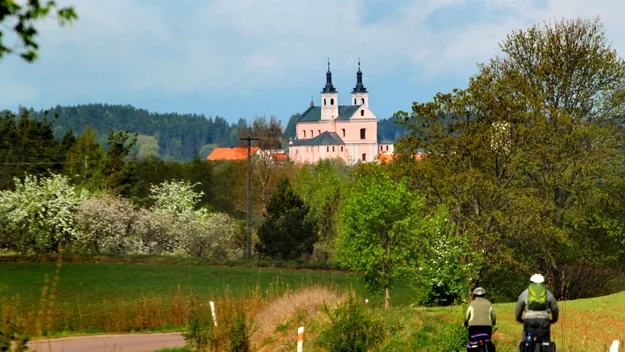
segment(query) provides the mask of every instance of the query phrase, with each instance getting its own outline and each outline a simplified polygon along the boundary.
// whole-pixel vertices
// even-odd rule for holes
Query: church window
[[[333,145],[332,150],[334,153],[335,151],[335,147]]]
[[[389,150],[389,146],[387,145],[386,147],[386,151],[388,151]]]
[[[357,101],[355,97],[354,99],[354,105],[358,104],[357,103]]]
[[[366,153],[363,153],[362,156],[362,161],[366,161]]]
[[[310,135],[311,139],[314,135],[313,134],[313,130],[310,130],[310,133],[311,137]]]
[[[360,129],[360,139],[366,139],[366,130],[367,129],[364,128]]]
[[[326,147],[326,152],[329,152],[329,146]]]
[[[360,115],[363,116],[364,116],[364,110],[363,108],[360,112]]]
[[[342,136],[345,137],[346,135],[346,131],[343,127],[342,132]]]
[[[321,133],[319,129],[318,131],[318,135],[322,134]]]
[[[365,99],[363,98],[361,98],[362,102],[362,104],[365,104]]]
[[[326,103],[326,99],[325,98],[323,99],[324,105],[328,105]]]
[[[330,105],[334,105],[334,100],[335,99],[331,98],[330,103]]]
[[[344,148],[342,145],[340,150],[341,150],[342,153],[344,151],[343,147]]]
[[[304,138],[306,138],[306,132],[304,129],[303,134]]]

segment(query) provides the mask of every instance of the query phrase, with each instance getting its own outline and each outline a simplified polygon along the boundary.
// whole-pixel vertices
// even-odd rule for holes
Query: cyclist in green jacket
[[[531,339],[537,338],[546,341],[550,341],[550,325],[558,321],[559,314],[557,301],[551,292],[545,288],[544,277],[540,274],[534,274],[530,279],[530,285],[520,295],[517,302],[515,312],[515,318],[517,322],[524,324],[523,335],[523,341],[526,341],[529,333]]]

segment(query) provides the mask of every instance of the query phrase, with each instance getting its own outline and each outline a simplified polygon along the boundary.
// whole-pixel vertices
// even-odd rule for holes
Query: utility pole
[[[251,141],[260,139],[257,137],[253,137],[250,136],[246,137],[242,137],[239,139],[247,141],[247,159],[248,163],[247,172],[247,257],[250,261],[252,257],[251,232]]]

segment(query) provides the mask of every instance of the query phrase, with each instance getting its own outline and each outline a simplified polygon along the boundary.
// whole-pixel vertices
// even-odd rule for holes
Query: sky
[[[21,106],[38,110],[60,105],[73,105],[95,103],[126,104],[160,113],[174,112],[221,116],[233,123],[240,118],[251,120],[256,116],[276,116],[285,124],[291,115],[305,110],[312,100],[319,105],[329,57],[340,104],[349,104],[350,93],[356,82],[357,63],[360,58],[364,84],[369,92],[370,108],[378,118],[389,118],[398,110],[409,111],[413,102],[428,102],[437,93],[467,86],[469,78],[477,72],[477,64],[486,62],[500,53],[499,44],[512,30],[526,29],[536,23],[564,18],[589,18],[599,16],[613,47],[623,57],[625,52],[625,22],[620,18],[625,12],[625,1],[619,0],[209,0],[56,0],[60,6],[73,5],[80,18],[72,27],[59,27],[54,19],[39,24],[40,59],[33,64],[24,62],[16,55],[0,58],[0,109],[16,110]],[[10,35],[4,43],[12,44]]]

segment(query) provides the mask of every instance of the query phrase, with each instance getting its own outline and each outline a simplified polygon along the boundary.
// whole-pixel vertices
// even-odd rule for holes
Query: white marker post
[[[303,348],[304,332],[304,327],[302,326],[298,328],[297,345],[297,352],[303,352]]]
[[[619,352],[619,347],[620,341],[618,340],[614,340],[611,346],[609,351],[612,352]]]
[[[214,325],[217,326],[217,323],[215,311],[215,306],[213,301],[210,301],[209,304],[211,309],[212,317],[213,317]]]

